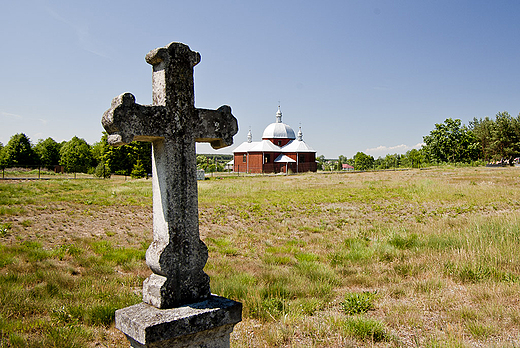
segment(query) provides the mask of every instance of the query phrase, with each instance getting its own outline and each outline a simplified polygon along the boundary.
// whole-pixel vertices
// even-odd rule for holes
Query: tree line
[[[457,163],[478,165],[491,162],[505,163],[513,165],[514,161],[520,154],[520,114],[514,118],[508,112],[501,112],[496,114],[494,119],[487,117],[479,119],[475,118],[465,126],[460,119],[447,118],[443,123],[436,124],[429,134],[423,137],[424,145],[419,149],[413,149],[403,154],[389,154],[384,157],[375,158],[362,152],[358,152],[351,159],[341,155],[338,159],[328,160],[322,155],[317,158],[319,170],[342,170],[343,164],[347,164],[356,170],[403,168],[416,168],[446,163],[453,164]],[[21,166],[39,166],[52,169],[57,165],[62,166],[66,172],[83,172],[105,177],[114,174],[136,177],[143,177],[151,172],[151,142],[134,142],[118,147],[109,146],[107,142],[107,134],[103,133],[100,141],[90,145],[85,140],[75,136],[70,141],[56,142],[52,138],[40,139],[34,146],[25,134],[21,133],[12,136],[6,145],[0,144],[0,169]],[[197,167],[208,172],[223,171],[226,162],[231,159],[232,155],[197,155]]]
[[[513,165],[520,154],[520,113],[517,117],[513,117],[507,112],[501,112],[496,114],[494,119],[489,117],[481,118],[475,118],[465,126],[460,119],[447,118],[443,123],[436,124],[429,134],[423,137],[424,145],[419,149],[413,149],[403,154],[389,154],[384,157],[375,158],[362,152],[357,152],[355,156],[349,159],[342,155],[336,160],[328,160],[323,156],[317,157],[318,169],[325,170],[341,170],[343,164],[348,164],[356,170],[388,169],[393,168],[416,168],[441,164],[469,164],[480,165],[492,162]]]
[[[83,139],[74,136],[71,140],[58,143],[53,138],[40,139],[36,144],[32,144],[30,139],[23,132],[12,136],[6,145],[0,144],[0,168],[25,167],[41,167],[53,170],[57,166],[62,166],[65,172],[76,172],[93,174],[100,177],[108,177],[112,174],[126,175],[138,178],[146,176],[151,170],[151,144],[146,142],[134,142],[118,147],[109,146],[107,140],[107,134],[103,133],[100,141],[90,145]]]

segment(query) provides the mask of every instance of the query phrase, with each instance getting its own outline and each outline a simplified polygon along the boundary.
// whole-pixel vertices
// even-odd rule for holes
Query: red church
[[[276,115],[276,122],[269,125],[264,130],[261,141],[253,142],[251,131],[248,134],[248,140],[237,147],[234,151],[233,168],[234,172],[257,173],[275,173],[292,171],[294,173],[306,172],[311,171],[316,172],[317,168],[316,157],[316,151],[314,150],[303,141],[303,136],[301,126],[296,137],[294,131],[289,125],[282,123],[282,114],[279,106]]]

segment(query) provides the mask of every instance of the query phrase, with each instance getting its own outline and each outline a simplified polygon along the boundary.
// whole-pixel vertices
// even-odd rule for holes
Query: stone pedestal
[[[143,303],[117,310],[115,315],[116,327],[124,333],[130,342],[131,347],[138,348],[171,348],[175,347],[192,348],[221,348],[230,346],[230,335],[235,324],[241,321],[242,304],[238,302],[221,297],[212,295],[208,300],[171,309],[159,309],[147,304]]]

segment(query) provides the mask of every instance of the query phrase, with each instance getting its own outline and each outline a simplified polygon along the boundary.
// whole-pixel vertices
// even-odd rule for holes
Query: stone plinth
[[[217,348],[230,347],[230,335],[235,324],[241,321],[242,304],[238,302],[221,297],[212,295],[209,299],[201,302],[171,309],[159,309],[148,304],[143,303],[117,310],[115,315],[116,327],[126,335],[132,347],[139,348],[171,348],[175,347],[192,348]]]

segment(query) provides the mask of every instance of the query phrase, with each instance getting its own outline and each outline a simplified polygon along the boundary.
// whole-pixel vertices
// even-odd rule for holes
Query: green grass
[[[520,171],[516,168],[444,168],[396,172],[235,177],[199,182],[199,215],[201,236],[208,247],[209,257],[205,270],[211,276],[211,292],[243,302],[243,323],[236,327],[232,337],[233,347],[263,346],[320,347],[366,346],[385,347],[416,345],[427,347],[508,346],[520,323],[520,305],[517,300],[520,289]],[[151,211],[151,182],[146,180],[58,180],[0,183],[0,347],[87,347],[96,344],[120,347],[127,346],[124,336],[113,328],[115,310],[140,301],[141,284],[149,272],[143,259],[152,235],[151,219],[143,220]]]
[[[129,267],[134,259],[144,260],[143,251],[130,248],[113,248],[108,243],[89,240],[84,240],[74,245],[63,245],[52,248],[43,247],[41,242],[27,241],[10,246],[0,244],[1,251],[0,266],[4,270],[0,274],[0,335],[1,347],[49,346],[56,347],[87,347],[89,342],[100,338],[95,332],[113,324],[115,310],[138,302],[141,297],[131,292],[129,286],[139,286],[143,279],[138,277],[130,277],[116,273],[117,266]],[[99,266],[105,264],[110,271],[106,273],[98,271]],[[86,265],[83,261],[87,256],[96,260]]]
[[[366,291],[359,293],[346,293],[344,300],[341,304],[345,313],[349,315],[362,314],[374,309],[374,302],[376,297],[376,293]]]

